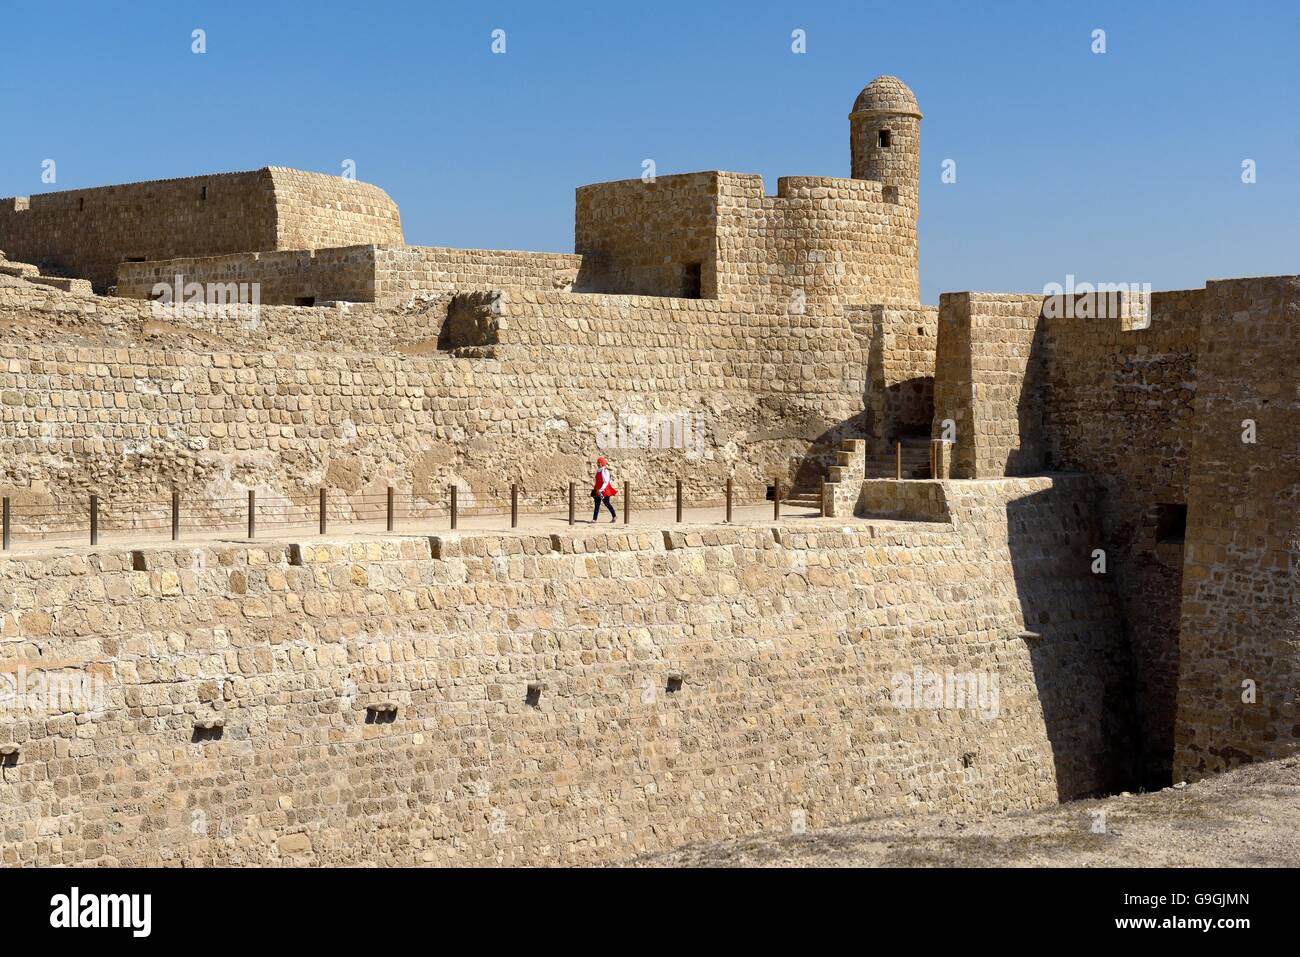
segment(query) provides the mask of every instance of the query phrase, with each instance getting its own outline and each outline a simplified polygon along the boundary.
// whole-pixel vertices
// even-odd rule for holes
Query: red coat
[[[603,497],[616,495],[617,491],[608,476],[608,467],[604,467],[596,472],[593,485],[593,491]]]

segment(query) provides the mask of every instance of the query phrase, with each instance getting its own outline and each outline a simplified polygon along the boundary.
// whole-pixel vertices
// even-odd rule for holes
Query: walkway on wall
[[[574,525],[570,527],[567,512],[519,513],[517,527],[512,530],[510,514],[460,515],[453,533],[446,516],[398,521],[389,533],[385,520],[330,522],[326,537],[329,541],[363,540],[372,541],[384,535],[402,539],[420,535],[479,534],[495,536],[569,530],[579,534],[587,530],[649,532],[673,528],[677,523],[676,508],[635,508],[629,523],[615,497],[618,521],[611,524],[607,510],[598,523],[590,521],[590,498],[579,500]],[[93,547],[85,534],[57,534],[29,540],[12,540],[8,551],[0,553],[0,561],[5,557],[31,557],[62,554],[84,554],[100,550],[138,549],[159,546],[198,546],[222,543],[307,543],[310,539],[323,537],[318,526],[311,523],[298,523],[258,532],[251,540],[244,531],[232,528],[184,533],[174,543],[167,531],[149,533],[131,529],[101,532]],[[725,506],[682,508],[682,526],[721,526],[726,523]],[[732,525],[752,525],[770,522],[775,518],[772,503],[732,506]],[[780,521],[820,519],[819,509],[783,502],[780,511]]]

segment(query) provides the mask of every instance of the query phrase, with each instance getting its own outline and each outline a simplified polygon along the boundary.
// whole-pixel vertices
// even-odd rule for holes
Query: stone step
[[[14,262],[6,260],[0,260],[0,274],[23,278],[28,278],[40,275],[38,266],[25,263]]]
[[[51,287],[68,292],[92,295],[93,287],[89,280],[74,278],[48,276],[30,275],[25,277],[28,282]]]

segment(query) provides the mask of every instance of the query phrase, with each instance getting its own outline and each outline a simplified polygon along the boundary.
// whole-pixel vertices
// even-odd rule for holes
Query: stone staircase
[[[868,440],[851,439],[844,441],[837,453],[837,463],[830,467],[827,479],[826,502],[828,516],[844,517],[853,515],[862,481],[867,478],[894,478],[896,470],[894,451],[867,458]],[[930,440],[926,435],[901,438],[903,479],[931,479]],[[822,488],[801,487],[781,496],[782,505],[821,510],[822,506]]]
[[[902,447],[902,478],[907,479],[931,479],[930,447],[931,439],[927,436],[909,436],[900,439]],[[895,450],[891,447],[888,452],[873,456],[869,464],[867,478],[894,478],[896,474]]]
[[[782,506],[790,506],[820,509],[821,505],[820,490],[804,488],[782,495],[781,502]]]
[[[821,487],[796,489],[793,493],[782,497],[782,504],[819,510],[823,508],[823,492],[825,496],[826,515],[830,516],[851,514],[864,473],[866,441],[861,439],[844,440],[836,454],[837,463],[830,467],[825,490]]]

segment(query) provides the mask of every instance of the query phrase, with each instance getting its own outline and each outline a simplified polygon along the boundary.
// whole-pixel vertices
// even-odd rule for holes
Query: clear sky
[[[1215,277],[1300,273],[1300,3],[867,2],[408,2],[312,0],[8,3],[0,10],[0,90],[7,118],[0,133],[0,196],[277,165],[337,173],[353,159],[358,178],[382,186],[400,205],[408,243],[572,251],[573,189],[584,183],[637,177],[648,157],[662,174],[708,169],[761,173],[771,193],[779,175],[848,175],[848,112],[857,91],[877,74],[896,74],[912,87],[922,108],[921,271],[924,301],[950,290],[1036,291],[1073,273],[1080,281],[1149,282],[1157,289],[1196,287]],[[206,53],[191,52],[193,30],[206,30]],[[56,160],[56,184],[40,181],[45,159]],[[945,159],[956,161],[957,182],[940,182]],[[1256,183],[1242,183],[1242,162],[1255,160]],[[806,53],[790,50],[795,29],[806,31]],[[505,54],[490,50],[495,29],[505,30]],[[1091,52],[1096,29],[1105,30],[1106,53]]]

